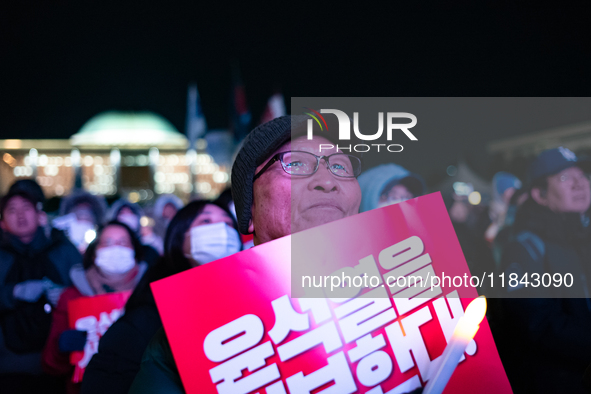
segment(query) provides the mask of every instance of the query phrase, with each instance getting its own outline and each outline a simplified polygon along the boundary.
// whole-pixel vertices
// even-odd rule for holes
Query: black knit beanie
[[[250,132],[245,139],[243,145],[234,162],[231,175],[232,193],[236,211],[239,231],[244,234],[248,233],[249,222],[251,218],[251,209],[253,201],[253,179],[256,168],[260,165],[276,150],[282,145],[290,140],[291,134],[292,120],[299,117],[293,117],[288,115],[277,118],[259,126]]]
[[[280,117],[259,126],[250,132],[245,139],[243,145],[234,162],[232,169],[231,181],[232,185],[231,189],[236,211],[239,231],[244,234],[248,233],[249,222],[251,218],[251,209],[253,201],[253,179],[256,168],[266,161],[271,154],[284,144],[292,139],[307,135],[307,129],[306,124],[309,117],[305,115],[290,115]],[[321,136],[338,145],[338,134],[334,132],[329,133],[327,129],[320,129],[313,123],[314,136]],[[329,117],[326,121],[331,130],[338,130],[338,125],[336,117]],[[352,152],[351,154],[361,157],[361,154]]]

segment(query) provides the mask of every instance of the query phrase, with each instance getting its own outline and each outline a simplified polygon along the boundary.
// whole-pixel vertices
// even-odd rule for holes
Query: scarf
[[[137,264],[128,272],[123,274],[113,275],[106,275],[103,273],[94,265],[85,271],[85,276],[96,295],[129,290],[133,290],[141,278],[139,274],[139,268]]]

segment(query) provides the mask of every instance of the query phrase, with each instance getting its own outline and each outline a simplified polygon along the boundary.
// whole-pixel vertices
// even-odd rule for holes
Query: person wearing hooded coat
[[[154,233],[158,236],[164,239],[168,225],[179,210],[183,208],[184,204],[180,198],[172,194],[164,194],[157,199],[152,210],[152,216],[155,220]]]
[[[164,194],[159,197],[151,208],[146,211],[149,217],[147,224],[142,226],[141,231],[142,238],[142,243],[149,245],[158,251],[161,256],[164,252],[164,237],[169,223],[176,214],[184,205],[180,198],[172,194]]]
[[[83,253],[92,239],[88,240],[85,235],[89,231],[95,231],[104,223],[107,209],[104,197],[93,195],[85,191],[79,189],[74,191],[68,196],[62,199],[60,204],[59,215],[53,222],[53,227],[63,230],[74,245]]]
[[[426,190],[426,186],[422,177],[407,170],[401,166],[391,163],[379,165],[364,172],[357,178],[362,192],[362,199],[359,212],[363,212],[384,206],[407,200],[425,194]]]
[[[134,231],[137,237],[141,240],[141,227],[140,220],[144,215],[144,211],[138,204],[132,203],[123,198],[114,202],[111,208],[108,216],[110,221],[116,220],[125,224]],[[160,255],[155,248],[142,242],[144,260],[148,265],[150,267],[154,265],[159,259]]]

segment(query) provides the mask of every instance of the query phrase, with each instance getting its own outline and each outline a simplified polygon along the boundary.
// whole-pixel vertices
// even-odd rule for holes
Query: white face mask
[[[134,231],[137,231],[139,227],[139,220],[137,216],[133,214],[123,213],[125,214],[122,214],[118,215],[117,220],[125,224],[129,227]]]
[[[117,245],[113,246],[109,246],[102,248],[96,250],[95,264],[104,274],[108,275],[123,274],[128,272],[136,265],[134,249],[122,246]]]
[[[223,258],[240,251],[241,246],[239,234],[235,229],[222,222],[204,225],[194,227],[190,229],[191,251],[191,258],[200,264],[205,264]]]

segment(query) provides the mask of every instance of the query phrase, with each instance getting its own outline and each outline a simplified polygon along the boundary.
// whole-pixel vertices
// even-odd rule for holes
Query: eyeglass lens
[[[308,175],[312,174],[316,171],[318,163],[317,156],[311,153],[292,151],[284,154],[281,160],[284,169],[288,174],[295,175]],[[333,154],[328,157],[329,167],[330,171],[334,174],[341,177],[353,177],[358,175],[358,167],[360,167],[360,163],[356,157],[345,154]]]

